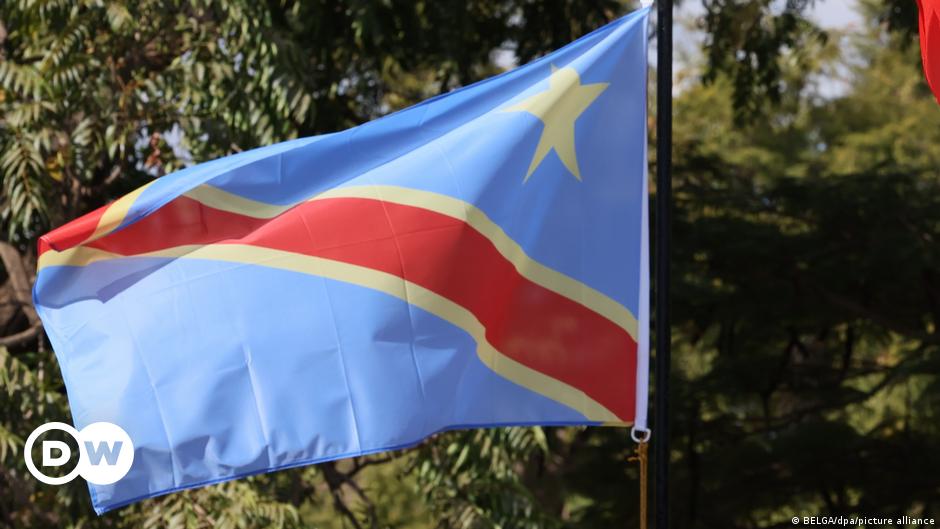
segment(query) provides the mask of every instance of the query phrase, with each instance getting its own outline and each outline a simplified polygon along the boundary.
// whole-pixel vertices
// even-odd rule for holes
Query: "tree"
[[[676,112],[692,121],[676,141],[678,187],[677,263],[685,263],[676,308],[683,331],[680,358],[687,362],[676,400],[687,404],[675,421],[687,443],[678,461],[682,496],[688,499],[683,525],[756,527],[787,523],[793,515],[879,512],[889,515],[936,512],[937,486],[917,476],[936,471],[938,460],[924,449],[937,441],[936,416],[937,383],[936,288],[933,272],[940,256],[928,241],[937,235],[936,199],[940,162],[938,113],[924,89],[913,51],[899,37],[885,34],[870,9],[868,34],[855,37],[860,56],[848,94],[830,101],[816,99],[805,90],[794,90],[762,123],[731,127],[734,110],[725,104],[726,82],[693,89]],[[786,76],[788,87],[803,86]],[[736,490],[755,491],[744,498]]]
[[[731,84],[737,122],[756,119],[776,105],[784,92],[792,89],[786,85],[783,73],[789,63],[795,63],[802,69],[811,68],[814,58],[807,50],[818,49],[813,43],[825,43],[828,38],[827,32],[819,28],[808,16],[808,10],[816,4],[818,0],[790,0],[783,2],[768,0],[701,0],[706,12],[699,26],[707,32],[704,47],[707,59],[702,77],[707,83],[724,76]],[[861,0],[872,16],[901,38],[900,44],[907,47],[917,32],[917,9],[915,3],[904,0]]]

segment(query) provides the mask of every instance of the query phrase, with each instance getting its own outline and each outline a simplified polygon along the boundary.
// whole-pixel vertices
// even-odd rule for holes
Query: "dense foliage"
[[[627,432],[618,429],[524,428],[454,432],[438,436],[414,450],[284,471],[151,500],[96,518],[81,481],[59,488],[41,486],[26,473],[20,451],[26,434],[41,423],[70,417],[58,366],[29,303],[36,235],[183,165],[295,137],[342,129],[498,71],[500,53],[523,62],[565,43],[631,8],[621,2],[580,0],[365,1],[219,0],[10,0],[0,3],[0,215],[4,232],[0,253],[0,527],[213,527],[588,528],[635,525],[638,476]],[[680,68],[683,89],[675,98],[675,172],[673,506],[675,527],[788,527],[792,516],[826,514],[940,516],[940,248],[940,113],[920,74],[908,5],[893,1],[863,3],[866,25],[850,35],[822,32],[805,18],[806,1],[706,0],[702,60]],[[836,72],[847,81],[835,97],[822,85]]]

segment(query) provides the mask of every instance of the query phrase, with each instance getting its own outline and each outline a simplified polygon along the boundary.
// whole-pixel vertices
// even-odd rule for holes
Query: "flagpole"
[[[656,158],[655,247],[656,270],[655,275],[655,330],[656,334],[655,385],[654,435],[655,529],[669,529],[668,492],[669,438],[669,418],[668,407],[671,336],[669,313],[670,258],[669,253],[670,236],[671,182],[672,161],[671,156],[672,130],[672,46],[673,0],[657,0],[657,67]]]

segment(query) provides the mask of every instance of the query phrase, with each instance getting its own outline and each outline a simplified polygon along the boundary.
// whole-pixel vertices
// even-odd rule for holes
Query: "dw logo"
[[[30,434],[24,446],[24,457],[28,471],[38,480],[49,485],[61,485],[69,482],[79,475],[91,484],[104,485],[115,483],[127,474],[133,462],[134,454],[133,444],[127,433],[119,426],[106,422],[93,423],[78,431],[68,424],[57,422],[50,422],[39,427]],[[66,432],[75,439],[79,449],[79,460],[75,468],[66,475],[58,477],[50,477],[38,470],[33,461],[31,451],[38,437],[42,434],[51,430],[60,430]],[[65,442],[53,440],[42,441],[42,467],[58,467],[67,463],[71,458],[71,448]]]

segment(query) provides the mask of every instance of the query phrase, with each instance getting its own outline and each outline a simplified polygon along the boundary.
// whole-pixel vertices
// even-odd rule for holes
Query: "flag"
[[[135,446],[133,464],[127,476],[111,485],[88,485],[98,514],[148,497],[274,470],[412,446],[433,433],[451,429],[515,425],[645,425],[648,384],[648,254],[646,126],[647,8],[637,11],[527,65],[343,132],[294,140],[218,159],[167,175],[40,238],[34,300],[60,363],[76,428],[103,420],[124,428]]]
[[[919,12],[919,25],[920,43],[924,70],[927,81],[937,100],[940,104],[940,0],[918,0]]]

